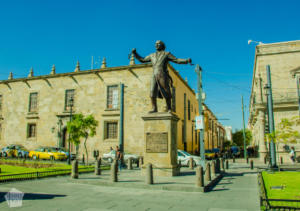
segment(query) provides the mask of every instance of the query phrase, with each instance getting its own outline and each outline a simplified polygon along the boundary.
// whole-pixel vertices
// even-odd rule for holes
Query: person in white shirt
[[[293,147],[291,147],[291,150],[289,154],[291,159],[294,164],[295,162],[295,148]]]

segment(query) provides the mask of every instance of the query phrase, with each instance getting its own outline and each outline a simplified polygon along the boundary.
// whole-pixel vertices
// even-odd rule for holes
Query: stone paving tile
[[[216,187],[212,191],[207,193],[157,190],[139,189],[134,188],[134,182],[130,188],[111,187],[89,184],[90,181],[98,182],[100,178],[92,179],[93,175],[80,175],[82,182],[76,183],[68,177],[60,177],[18,182],[3,184],[0,185],[0,192],[7,192],[12,188],[16,188],[22,192],[36,194],[30,199],[24,199],[22,208],[17,208],[14,210],[28,210],[32,211],[47,210],[126,210],[134,211],[135,210],[198,210],[202,211],[237,210],[259,210],[259,203],[257,181],[256,175],[254,170],[246,169],[244,164],[238,163],[230,165],[234,167],[228,171],[229,175],[225,176]],[[194,186],[194,176],[186,177],[161,179],[158,181],[179,181],[184,186]],[[0,205],[0,210],[9,210],[6,202],[3,199]],[[50,197],[43,199],[39,198],[39,194],[48,194]],[[103,173],[109,177],[109,171]],[[126,179],[124,172],[120,174]],[[134,179],[140,179],[139,175]]]

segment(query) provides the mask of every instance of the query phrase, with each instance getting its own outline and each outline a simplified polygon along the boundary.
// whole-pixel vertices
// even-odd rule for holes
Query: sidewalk
[[[117,185],[126,184],[126,187],[108,186],[101,185],[101,181],[111,173],[108,171],[104,171],[102,176],[96,176],[92,174],[82,174],[78,180],[73,180],[68,177],[59,177],[28,181],[17,182],[6,184],[1,184],[0,189],[0,210],[7,210],[8,206],[3,196],[13,187],[25,193],[23,206],[17,210],[182,210],[202,210],[206,211],[235,210],[247,210],[251,211],[260,210],[256,170],[250,170],[247,164],[237,163],[231,164],[227,174],[212,191],[207,193],[176,191],[169,191],[145,188],[137,188],[135,186],[144,184],[143,178],[138,176],[130,178],[125,176],[131,174],[126,171],[121,171],[120,179],[123,178]],[[187,174],[186,176],[178,177],[154,179],[158,184],[153,186],[160,186],[164,185],[188,187],[194,186],[194,176]],[[170,184],[162,184],[168,180]]]

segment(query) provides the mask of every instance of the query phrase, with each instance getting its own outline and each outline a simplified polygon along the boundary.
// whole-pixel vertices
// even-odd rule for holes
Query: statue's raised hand
[[[136,48],[133,48],[132,50],[132,54],[136,54]]]

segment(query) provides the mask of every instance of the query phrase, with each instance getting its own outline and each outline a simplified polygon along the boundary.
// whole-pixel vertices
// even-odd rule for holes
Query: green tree
[[[239,130],[235,131],[232,135],[233,143],[237,144],[235,145],[241,147],[243,147],[244,146],[243,131],[244,130]],[[252,139],[252,135],[250,130],[246,129],[245,131],[246,139],[246,146],[249,145]]]
[[[224,145],[224,149],[228,149],[232,146],[232,142],[227,140],[225,140],[224,143],[223,147]]]
[[[272,139],[275,143],[281,143],[285,144],[292,143],[297,143],[297,139],[299,139],[300,138],[300,134],[297,129],[296,131],[294,128],[294,126],[296,126],[300,125],[300,121],[298,116],[296,116],[289,119],[290,118],[282,118],[280,122],[276,127],[275,131],[271,133],[266,134],[266,140],[269,141]]]
[[[77,149],[81,139],[83,138],[84,140],[84,144],[86,155],[86,161],[88,166],[88,151],[86,145],[86,143],[88,139],[88,137],[93,137],[96,133],[96,128],[98,125],[98,121],[91,115],[84,116],[83,114],[76,114],[72,116],[72,121],[67,123],[67,130],[70,135],[70,139],[69,141],[73,142],[76,146],[76,155],[78,154]]]

